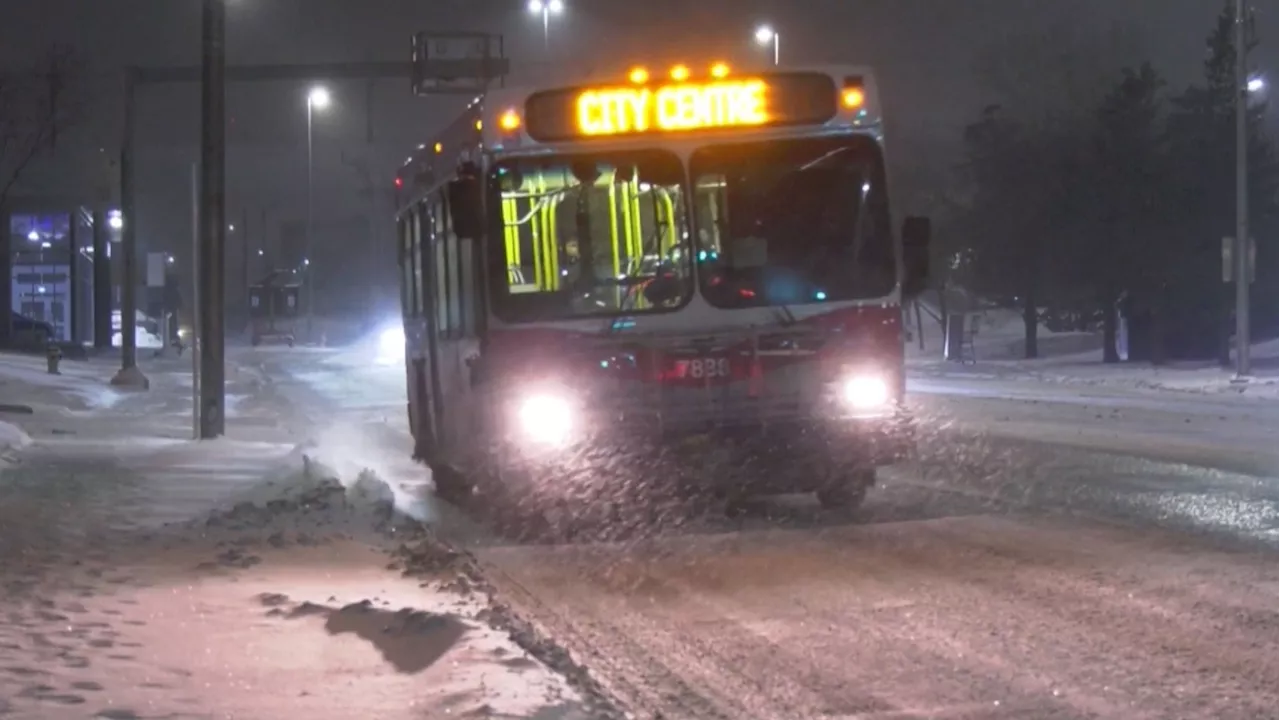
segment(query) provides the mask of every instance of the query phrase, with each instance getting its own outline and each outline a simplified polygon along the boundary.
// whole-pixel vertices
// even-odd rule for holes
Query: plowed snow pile
[[[301,451],[290,456],[297,465],[231,496],[212,511],[163,525],[139,523],[127,538],[102,539],[77,551],[76,568],[10,588],[12,611],[0,637],[0,716],[22,718],[234,717],[239,718],[509,718],[572,719],[613,717],[615,713],[582,698],[595,696],[594,687],[579,667],[493,602],[469,557],[440,543],[422,525],[398,513],[391,487],[367,470],[344,484],[330,468]],[[55,567],[73,565],[65,555]]]

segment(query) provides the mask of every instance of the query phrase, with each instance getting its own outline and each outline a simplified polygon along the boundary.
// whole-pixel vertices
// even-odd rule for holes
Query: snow
[[[55,375],[47,373],[47,361],[43,356],[0,353],[0,399],[7,403],[45,403],[60,405],[70,404],[76,408],[105,409],[114,407],[123,395],[108,384],[118,367],[118,361],[105,362],[101,361],[82,362],[63,360],[59,368],[60,374]]]
[[[540,646],[498,609],[468,557],[442,543],[404,511],[423,516],[411,484],[426,476],[413,462],[389,460],[372,429],[343,417],[324,418],[326,425],[298,438],[265,384],[246,394],[243,403],[259,403],[279,414],[274,424],[262,413],[239,436],[199,442],[172,438],[163,409],[189,403],[190,385],[161,381],[140,397],[143,404],[94,409],[70,434],[48,434],[49,423],[66,419],[41,412],[30,416],[35,441],[15,425],[0,424],[0,445],[21,441],[28,448],[0,479],[0,547],[21,547],[21,558],[0,568],[0,584],[9,589],[9,613],[0,633],[0,716],[31,717],[127,717],[185,717],[196,706],[202,716],[346,718],[498,717],[579,720],[595,716],[560,671],[542,660]],[[0,379],[8,379],[27,396],[53,390],[66,400],[82,384],[103,382],[93,362],[43,388],[11,379],[35,369],[0,360]]]
[[[1012,360],[980,362],[971,368],[950,364],[926,369],[925,374],[1031,380],[1041,382],[1071,385],[1113,386],[1134,389],[1206,394],[1232,394],[1266,398],[1280,397],[1275,341],[1257,344],[1252,352],[1254,374],[1245,381],[1237,381],[1234,371],[1220,367],[1214,363],[1174,363],[1158,367],[1142,364],[1103,364],[1101,350],[1033,360]]]
[[[1137,363],[1104,364],[1101,337],[1096,333],[1055,333],[1042,326],[1038,330],[1038,347],[1041,357],[1034,360],[1022,360],[1024,328],[1020,314],[1010,310],[988,310],[970,314],[969,319],[977,322],[978,331],[974,338],[975,364],[967,365],[941,360],[943,338],[939,323],[926,316],[924,320],[924,350],[920,350],[919,337],[913,337],[907,345],[908,364],[916,375],[986,379],[1020,380],[1069,385],[1111,386],[1142,390],[1210,394],[1230,394],[1269,398],[1280,398],[1280,382],[1277,372],[1280,344],[1274,339],[1253,344],[1251,351],[1253,374],[1248,380],[1238,381],[1233,372],[1210,362],[1170,364],[1158,367]],[[911,321],[912,333],[919,332]]]
[[[0,421],[0,468],[8,464],[12,455],[17,451],[24,449],[31,444],[31,438],[19,427],[11,423]]]
[[[155,335],[140,327],[135,327],[136,348],[156,349],[164,346],[162,339]],[[121,332],[115,332],[112,337],[112,343],[114,347],[121,347],[123,343],[123,336]]]

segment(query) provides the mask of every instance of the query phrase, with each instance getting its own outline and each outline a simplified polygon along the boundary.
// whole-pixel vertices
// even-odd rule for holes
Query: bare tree
[[[69,47],[56,45],[49,48],[40,59],[26,66],[0,70],[0,206],[4,203],[10,193],[40,154],[54,150],[62,134],[83,117],[85,65],[78,53]]]

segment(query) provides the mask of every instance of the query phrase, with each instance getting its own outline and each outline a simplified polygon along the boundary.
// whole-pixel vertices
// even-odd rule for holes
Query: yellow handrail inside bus
[[[634,262],[633,245],[633,227],[630,198],[631,185],[627,180],[619,185],[620,192],[619,202],[621,206],[621,214],[623,245],[627,259],[628,267]]]
[[[538,188],[540,196],[538,200],[539,214],[543,235],[545,252],[544,265],[547,275],[547,289],[553,291],[558,290],[560,285],[559,256],[559,245],[556,233],[556,220],[555,216],[558,199],[554,194],[548,192],[547,179],[539,177]]]
[[[540,290],[548,289],[545,279],[545,270],[544,249],[542,245],[542,236],[536,220],[538,207],[537,203],[536,182],[535,185],[535,192],[528,196],[530,207],[530,213],[522,223],[527,222],[530,234],[534,268],[534,284]]]
[[[619,245],[616,180],[616,171],[608,178],[608,202],[611,256],[613,277],[617,278],[621,273]],[[615,305],[621,305],[622,291],[621,287],[614,286]]]
[[[504,239],[506,251],[506,264],[508,268],[521,266],[521,258],[518,219],[518,211],[515,198],[503,197],[502,202]]]
[[[662,246],[661,253],[664,256],[672,251],[675,246],[677,241],[674,210],[674,203],[669,192],[661,187],[654,190],[662,200],[665,211],[666,232],[665,237],[665,241]]]
[[[644,254],[643,247],[643,234],[642,230],[639,197],[640,196],[638,180],[633,180],[630,186],[630,200],[632,208],[632,219],[634,226],[634,236],[635,258],[642,259]]]

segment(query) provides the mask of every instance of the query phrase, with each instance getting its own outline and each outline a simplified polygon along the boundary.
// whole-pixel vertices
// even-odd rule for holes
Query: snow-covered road
[[[1277,672],[1277,408],[1274,401],[1119,387],[1088,387],[981,379],[919,377],[909,385],[922,422],[919,458],[883,472],[882,482],[854,521],[827,515],[803,498],[762,501],[741,519],[709,515],[672,526],[641,521],[588,526],[566,545],[558,532],[517,539],[478,508],[462,521],[436,500],[455,540],[468,543],[505,600],[568,650],[639,717],[792,720],[804,718],[1249,718],[1274,716]],[[400,421],[399,369],[354,368],[339,372],[308,363],[291,371],[323,403],[367,416],[380,388],[393,424]]]

